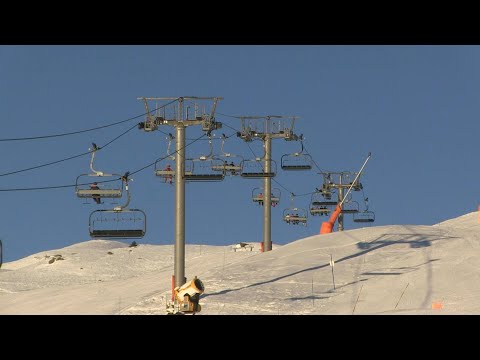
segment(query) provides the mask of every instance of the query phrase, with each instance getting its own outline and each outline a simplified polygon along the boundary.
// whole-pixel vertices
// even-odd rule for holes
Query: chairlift
[[[252,199],[254,203],[258,203],[259,205],[263,206],[264,202],[264,193],[263,188],[254,188],[252,191]],[[274,207],[279,203],[281,197],[281,193],[280,189],[276,188],[272,188],[271,193],[271,206]]]
[[[289,208],[284,210],[283,215],[283,219],[287,224],[296,225],[302,225],[306,226],[307,225],[308,213],[304,209],[293,207],[295,208]]]
[[[213,158],[213,148],[211,136],[209,138],[210,153],[206,155],[203,155],[197,158],[186,159],[185,164],[185,181],[221,181],[225,178],[225,173],[216,171],[213,169],[217,169],[224,164],[222,160]]]
[[[98,148],[96,144],[92,143],[92,148],[89,148],[92,154],[90,162],[90,168],[93,173],[79,175],[76,179],[75,190],[77,197],[82,198],[118,198],[122,197],[123,189],[123,184],[120,174],[110,174],[95,170],[93,164],[96,152]]]
[[[125,182],[125,187],[127,194],[127,200],[126,204],[109,209],[96,210],[91,213],[89,217],[89,233],[92,238],[119,239],[142,238],[146,232],[146,216],[145,212],[139,209],[128,209],[127,207],[131,199],[128,187],[128,173],[122,177],[122,182]]]
[[[353,214],[358,213],[360,212],[359,207],[359,203],[356,201],[349,201],[343,203],[341,213],[346,214]]]
[[[268,160],[267,162],[270,166],[270,170],[268,171],[265,170],[265,159],[261,158],[256,158],[249,160],[243,160],[241,163],[241,174],[240,172],[241,177],[250,179],[267,178],[271,178],[275,177],[276,173],[276,162],[273,160]]]
[[[167,138],[168,142],[167,149],[167,157],[160,159],[155,162],[155,175],[161,178],[163,178],[165,183],[172,182],[175,175],[174,165],[172,165],[175,161],[175,156],[170,153],[171,144],[173,139],[174,139],[173,134],[169,133]]]
[[[303,141],[301,141],[302,151],[291,154],[286,154],[281,157],[281,166],[282,170],[290,171],[291,170],[311,170],[312,166],[312,158],[310,155],[303,152],[304,150]]]
[[[241,174],[241,164],[244,159],[240,156],[230,153],[224,152],[224,145],[227,138],[224,133],[222,136],[221,154],[212,157],[215,159],[222,161],[222,165],[216,164],[212,164],[212,170],[225,173],[225,175],[235,176]]]
[[[295,196],[292,192],[291,197],[291,207],[284,210],[283,213],[283,219],[287,224],[296,225],[302,225],[306,226],[307,225],[308,213],[305,209],[295,207],[294,204],[294,200]]]
[[[371,223],[375,221],[375,214],[373,211],[369,211],[367,210],[365,211],[364,211],[356,213],[353,214],[353,221],[357,223]]]
[[[315,191],[317,192],[312,193],[310,204],[311,209],[313,207],[335,206],[337,205],[337,201],[330,201],[332,200],[326,201],[324,198],[324,193],[319,191]]]

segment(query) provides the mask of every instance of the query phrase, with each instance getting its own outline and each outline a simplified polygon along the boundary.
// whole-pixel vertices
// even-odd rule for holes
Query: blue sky
[[[217,112],[232,115],[296,115],[301,117],[294,130],[305,135],[305,146],[320,168],[335,171],[356,171],[372,151],[362,183],[376,217],[375,225],[406,224],[432,224],[476,210],[478,203],[476,191],[480,171],[476,168],[478,147],[480,96],[480,46],[101,46],[92,46],[0,46],[0,115],[2,127],[0,139],[47,135],[87,129],[123,120],[144,113],[143,105],[136,97],[222,96]],[[1,192],[0,237],[4,244],[4,261],[10,261],[44,250],[62,247],[88,240],[88,216],[96,208],[76,198],[73,187],[53,190]],[[220,183],[191,183],[186,186],[186,242],[225,245],[241,241],[261,241],[263,211],[251,201],[251,189],[262,185],[260,181],[229,177]],[[138,119],[113,127],[71,136],[40,140],[0,142],[0,174],[35,166],[86,152],[93,141],[102,146],[143,119]],[[133,176],[131,206],[146,211],[148,219],[147,234],[139,243],[172,244],[174,240],[174,190],[155,177],[151,167]],[[119,173],[136,170],[165,155],[167,143],[162,132],[148,133],[134,129],[97,154],[96,167],[103,171]],[[311,192],[322,183],[317,171],[292,173],[279,172],[276,179],[284,188],[280,205],[272,210],[272,241],[283,244],[318,233],[323,217],[310,217],[308,227],[289,226],[282,221],[282,211],[291,206],[289,192],[300,194]],[[0,176],[0,189],[74,184],[77,176],[89,172],[89,155],[51,166],[7,176]],[[273,140],[273,158],[279,162],[282,155],[300,150],[300,143]],[[225,145],[227,151],[249,158],[253,157],[247,145],[234,136]],[[197,156],[208,152],[207,141],[199,141],[187,149],[187,156]],[[217,119],[234,128],[240,128],[239,120],[218,115]],[[308,209],[310,196],[295,197],[295,206]],[[202,132],[194,127],[187,129],[187,138],[197,138]],[[345,229],[357,227],[347,215]],[[234,132],[224,126],[215,136]],[[173,133],[173,128],[165,127],[161,131]],[[259,154],[259,142],[251,146]],[[215,151],[219,151],[220,142],[215,140]]]

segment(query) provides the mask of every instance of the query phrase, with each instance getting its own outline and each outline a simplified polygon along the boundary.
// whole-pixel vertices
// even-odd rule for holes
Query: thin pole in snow
[[[313,276],[313,272],[312,274],[311,290],[312,294],[312,306],[314,306],[315,305],[314,300],[315,300],[314,293],[314,287]]]
[[[334,290],[336,289],[335,285],[334,274],[334,262],[332,256],[332,254],[330,254],[330,264],[332,275],[333,286]]]

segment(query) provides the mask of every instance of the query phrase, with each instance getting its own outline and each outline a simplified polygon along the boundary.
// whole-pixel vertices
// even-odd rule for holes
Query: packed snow
[[[474,212],[432,226],[418,225],[398,225],[371,227],[308,237],[283,246],[275,246],[271,252],[261,253],[259,243],[231,244],[227,246],[186,245],[186,275],[189,280],[196,276],[205,284],[205,293],[199,298],[203,310],[197,315],[223,314],[480,314],[480,226],[478,213]],[[0,314],[165,314],[166,300],[171,297],[171,277],[173,273],[173,245],[151,245],[141,244],[132,248],[128,242],[91,240],[61,249],[46,251],[4,264],[0,270]]]

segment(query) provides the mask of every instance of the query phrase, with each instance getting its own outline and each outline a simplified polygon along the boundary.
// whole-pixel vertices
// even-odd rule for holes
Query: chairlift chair
[[[265,178],[271,178],[275,177],[276,173],[276,162],[273,160],[268,160],[270,167],[270,171],[266,172],[264,168],[265,164],[265,160],[262,158],[256,158],[249,160],[243,160],[241,163],[241,172],[240,174],[242,178],[252,179]]]
[[[96,152],[98,149],[97,145],[93,143],[93,147],[89,149],[92,153],[90,164],[91,173],[79,175],[76,179],[75,190],[77,197],[82,198],[118,198],[122,197],[123,191],[123,185],[120,174],[109,174],[94,169],[93,164]],[[93,183],[97,183],[98,189],[92,189],[91,186]]]
[[[220,172],[224,172],[226,176],[227,175],[233,176],[240,175],[241,169],[241,164],[243,160],[243,157],[230,153],[224,152],[224,146],[225,142],[228,138],[223,133],[222,136],[221,154],[215,155],[214,154],[213,158],[222,162],[221,165],[218,163],[212,164],[212,170]]]
[[[371,223],[375,221],[375,214],[373,211],[369,211],[367,210],[365,211],[364,211],[356,213],[353,214],[353,221],[357,223]]]
[[[294,207],[292,208],[288,208],[284,210],[283,215],[283,219],[287,224],[296,225],[302,225],[306,226],[307,224],[308,214],[306,210],[299,208]]]
[[[146,216],[145,212],[139,209],[127,209],[131,199],[130,193],[128,187],[128,173],[122,177],[122,182],[125,182],[125,189],[127,193],[127,200],[126,204],[109,209],[96,210],[91,213],[89,217],[89,233],[92,238],[121,239],[141,238],[146,234]]]
[[[359,213],[359,205],[357,201],[348,201],[350,202],[345,202],[342,204],[342,208],[341,213],[346,214],[354,214]]]
[[[263,195],[264,193],[263,188],[254,188],[252,191],[252,198],[253,202],[263,206],[264,201],[264,197]],[[274,207],[279,203],[281,197],[281,193],[280,189],[276,188],[272,188],[271,195],[271,206]]]
[[[219,167],[223,167],[223,162],[218,159],[202,157],[192,159],[186,159],[185,166],[185,180],[190,182],[209,181],[221,181],[225,178],[225,173],[216,171],[214,169]]]

